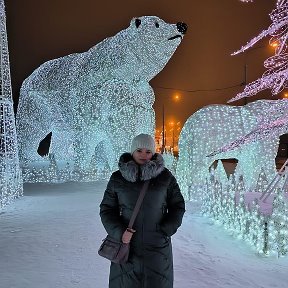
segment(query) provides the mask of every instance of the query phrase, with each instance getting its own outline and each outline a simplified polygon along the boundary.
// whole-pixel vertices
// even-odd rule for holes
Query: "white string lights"
[[[111,175],[111,171],[109,167],[99,167],[99,163],[92,161],[89,169],[84,171],[74,170],[72,165],[68,162],[56,162],[55,158],[53,154],[49,154],[47,161],[38,162],[37,167],[33,167],[26,162],[22,169],[23,181],[26,183],[60,183],[72,181],[83,182],[88,182],[102,180],[108,180]]]
[[[209,177],[199,196],[198,201],[201,201],[201,209],[203,214],[212,218],[217,224],[221,224],[224,228],[232,233],[236,237],[245,241],[253,247],[259,254],[283,256],[288,255],[288,206],[287,202],[284,198],[281,189],[278,189],[276,197],[273,195],[271,200],[265,209],[259,204],[258,199],[263,192],[266,185],[265,177],[261,171],[259,176],[257,190],[259,193],[247,192],[244,187],[243,182],[241,177],[237,178],[231,177],[229,181],[223,182],[217,177],[215,173]]]
[[[0,0],[0,208],[10,203],[13,199],[22,195],[23,193],[23,189],[21,173],[19,166],[18,150],[13,107],[12,92],[10,74],[9,54],[8,49],[6,25],[6,21],[4,0]]]
[[[267,138],[272,139],[277,139],[282,135],[288,132],[288,119],[287,115],[288,107],[288,99],[283,99],[281,100],[269,101],[270,108],[269,106],[264,114],[260,116],[257,120],[258,124],[248,133],[243,136],[237,138],[231,142],[214,151],[208,155],[209,157],[214,156],[218,154],[228,152],[240,147],[245,144],[258,142],[263,139]]]
[[[279,138],[265,139],[260,142],[247,144],[232,150],[224,151],[222,147],[219,155],[219,148],[246,134],[257,126],[258,119],[265,116],[274,100],[261,100],[242,106],[214,105],[206,106],[195,113],[187,120],[181,132],[179,140],[179,159],[177,167],[177,178],[182,191],[188,200],[188,187],[193,191],[204,185],[209,173],[209,168],[215,160],[233,158],[239,160],[235,171],[240,170],[244,178],[247,188],[253,188],[256,184],[257,177],[262,167],[265,167],[265,172],[268,179],[272,178],[276,171],[275,162],[275,158],[277,153]],[[274,117],[281,116],[281,115],[274,115]],[[218,151],[215,153],[210,153],[213,151]],[[210,157],[206,156],[210,154]]]
[[[215,126],[213,114],[210,120],[211,127],[207,130],[215,130],[218,134],[217,124],[221,123],[224,127],[221,136],[225,141],[213,152],[207,154],[210,161],[232,157],[239,160],[234,174],[228,179],[223,178],[223,170],[220,165],[209,177],[207,170],[208,165],[206,161],[199,162],[206,170],[206,174],[198,175],[198,179],[202,179],[201,183],[201,193],[195,193],[201,197],[202,205],[202,212],[206,215],[212,217],[216,222],[221,224],[238,238],[245,240],[259,252],[268,255],[275,254],[279,257],[288,254],[288,205],[283,196],[283,187],[277,189],[276,193],[271,195],[273,202],[271,213],[265,213],[261,210],[257,200],[275,174],[275,159],[278,146],[279,136],[287,132],[288,117],[287,112],[287,100],[280,100],[276,101],[265,101],[266,107],[257,106],[259,113],[254,114],[254,122],[252,126],[251,118],[247,119],[242,112],[242,121],[237,121],[232,112],[228,121],[224,110],[220,112],[221,118]],[[282,1],[278,0],[276,9],[274,9],[270,16],[273,23],[269,28],[253,39],[245,46],[235,53],[243,52],[265,36],[272,35],[270,43],[277,43],[275,55],[265,61],[264,65],[268,69],[261,78],[247,85],[242,93],[233,98],[229,102],[254,95],[265,89],[270,89],[275,95],[287,87],[288,65],[288,59],[286,51],[287,45],[288,18],[288,9],[287,0]],[[189,135],[195,128],[191,124],[187,126],[186,136],[183,132],[183,147],[186,142],[192,147],[195,135]],[[189,187],[188,191],[194,191],[189,183],[193,183],[190,173],[186,178],[182,175],[182,184],[184,188]],[[241,131],[237,131],[231,138],[227,135],[232,134],[231,127],[231,119],[233,124],[236,120]],[[186,172],[190,171],[194,160],[192,156],[186,163]],[[253,202],[248,205],[246,199],[252,196],[251,190],[258,195]],[[255,105],[264,101],[256,101],[238,109],[241,111]],[[253,175],[254,185],[245,174],[250,169]],[[219,139],[211,132],[207,138]],[[213,151],[214,147],[206,143],[201,143]],[[260,145],[269,142],[273,145],[265,147]],[[256,151],[257,159],[250,158]],[[203,151],[194,151],[194,157],[198,153]],[[274,163],[274,169],[271,169]]]
[[[31,162],[40,160],[37,150],[40,141],[52,131],[52,139],[49,152],[55,156],[56,161],[75,161],[74,168],[79,171],[88,169],[92,158],[100,154],[104,157],[103,162],[112,169],[116,167],[119,155],[128,150],[132,138],[139,133],[147,133],[153,135],[155,123],[155,114],[152,106],[154,102],[154,93],[148,82],[163,69],[181,42],[188,27],[183,23],[168,24],[156,16],[145,16],[132,19],[129,27],[112,37],[107,38],[86,52],[73,54],[46,62],[33,72],[22,84],[17,115],[17,127],[21,160]]]

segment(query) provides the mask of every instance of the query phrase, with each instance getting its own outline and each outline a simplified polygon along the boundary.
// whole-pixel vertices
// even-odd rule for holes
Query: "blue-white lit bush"
[[[111,175],[111,171],[108,166],[99,168],[98,169],[96,165],[85,170],[73,170],[73,163],[69,162],[62,161],[57,163],[53,154],[49,154],[46,160],[38,161],[36,166],[34,166],[30,163],[25,162],[22,168],[23,181],[27,183],[40,183],[38,182],[47,183],[60,183],[72,181],[87,182],[102,180],[108,180]]]
[[[265,211],[262,203],[259,199],[267,184],[259,185],[257,192],[246,192],[244,187],[243,178],[236,179],[231,176],[228,182],[224,184],[215,177],[215,173],[206,180],[206,185],[201,194],[198,194],[198,201],[201,201],[202,209],[202,213],[207,216],[212,218],[215,222],[221,225],[236,237],[245,241],[251,245],[259,254],[283,256],[288,255],[288,212],[287,197],[284,196],[281,186],[276,190],[276,194],[272,194],[268,203],[271,209]]]

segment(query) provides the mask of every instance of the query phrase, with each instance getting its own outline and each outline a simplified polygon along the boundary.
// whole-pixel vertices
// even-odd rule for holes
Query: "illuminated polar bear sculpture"
[[[269,139],[264,139],[257,142],[244,145],[241,147],[231,151],[219,154],[213,157],[205,157],[209,154],[221,147],[248,133],[256,127],[260,117],[269,117],[275,119],[281,115],[266,115],[268,110],[273,104],[283,100],[261,100],[242,106],[214,105],[207,106],[199,110],[190,117],[186,122],[181,132],[179,143],[179,159],[177,167],[177,176],[181,189],[187,199],[189,188],[192,196],[199,186],[205,185],[207,176],[209,179],[209,168],[214,161],[220,159],[229,159],[233,158],[238,160],[235,173],[242,174],[247,188],[253,188],[255,185],[262,168],[263,168],[268,179],[272,180],[276,170],[275,163],[275,158],[277,154],[279,138]]]
[[[154,15],[132,19],[129,27],[112,37],[107,38],[86,52],[73,54],[46,62],[33,72],[23,83],[21,89],[17,117],[17,127],[20,146],[20,160],[36,161],[40,156],[36,153],[40,142],[48,134],[52,131],[52,138],[49,152],[54,153],[56,160],[75,160],[75,164],[81,169],[87,168],[94,153],[104,155],[110,166],[114,167],[120,153],[128,150],[132,138],[139,133],[145,133],[154,134],[155,114],[152,107],[154,100],[154,93],[148,82],[163,69],[182,40],[187,28],[186,23],[168,24]]]

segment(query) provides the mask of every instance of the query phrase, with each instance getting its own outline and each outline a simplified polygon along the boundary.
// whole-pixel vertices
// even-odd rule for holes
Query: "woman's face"
[[[146,148],[138,148],[138,149],[134,151],[132,156],[134,160],[137,164],[142,165],[146,163],[147,161],[151,160],[151,159],[153,155],[151,150],[147,150]]]

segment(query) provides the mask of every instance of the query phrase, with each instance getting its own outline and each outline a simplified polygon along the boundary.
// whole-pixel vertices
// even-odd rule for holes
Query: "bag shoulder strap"
[[[138,198],[132,214],[131,218],[129,222],[128,228],[132,228],[136,218],[141,206],[143,200],[149,184],[150,182],[150,180],[148,180],[144,182],[144,185],[143,185]]]

